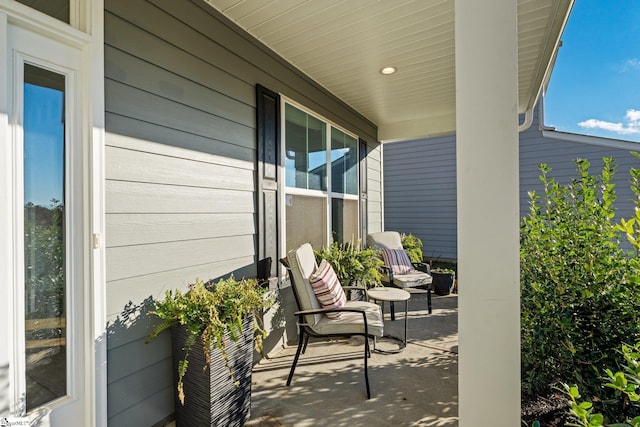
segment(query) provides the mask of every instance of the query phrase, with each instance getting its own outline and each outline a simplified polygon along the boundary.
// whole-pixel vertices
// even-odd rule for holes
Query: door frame
[[[104,232],[105,228],[104,129],[104,0],[71,0],[73,13],[72,26],[65,24],[12,0],[0,0],[0,71],[0,129],[0,141],[12,141],[12,129],[9,120],[13,91],[6,72],[13,62],[8,37],[9,26],[15,26],[76,49],[81,53],[81,63],[77,75],[79,92],[77,97],[79,108],[80,134],[85,148],[80,172],[83,183],[83,206],[82,255],[84,267],[83,280],[84,295],[81,305],[85,322],[84,334],[80,339],[86,362],[83,387],[86,404],[83,423],[88,426],[107,426],[107,371],[105,259]],[[19,416],[16,398],[13,370],[14,350],[0,345],[0,416]],[[0,283],[13,283],[16,261],[13,242],[13,234],[12,225],[15,220],[14,212],[0,211]],[[14,286],[0,286],[0,321],[6,325],[14,325]],[[0,206],[12,206],[15,184],[10,173],[0,173]],[[0,170],[13,171],[14,154],[10,143],[0,144]],[[14,328],[0,328],[0,342],[13,342]]]

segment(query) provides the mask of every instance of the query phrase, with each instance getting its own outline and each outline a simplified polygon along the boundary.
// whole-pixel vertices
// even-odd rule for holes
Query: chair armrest
[[[367,289],[366,287],[362,286],[352,286],[348,285],[350,286],[343,286],[343,289],[346,290],[361,290],[366,291]]]
[[[348,286],[342,286],[343,289],[345,294],[348,301],[351,301],[353,296],[353,292],[351,291],[359,291],[364,295],[366,295],[367,288],[363,286],[360,285],[356,286],[346,285]],[[358,293],[355,294],[358,295]]]
[[[380,268],[381,270],[385,271],[389,278],[389,282],[392,283],[393,283],[394,277],[393,270],[390,266],[386,265],[381,265]]]
[[[416,263],[412,263],[413,266],[416,270],[429,274],[431,273],[430,266],[426,263],[422,262],[418,262]]]
[[[357,308],[342,307],[337,308],[326,308],[316,309],[302,310],[294,312],[294,315],[299,316],[303,315],[316,314],[322,314],[332,312],[349,312],[360,313],[364,314],[367,312],[363,309]]]

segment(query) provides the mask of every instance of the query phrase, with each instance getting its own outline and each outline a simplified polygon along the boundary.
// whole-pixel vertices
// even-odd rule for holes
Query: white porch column
[[[461,427],[487,426],[510,427],[520,426],[519,212],[519,193],[517,89],[517,2],[512,0],[485,0],[481,1],[455,0],[456,57],[457,195],[459,278],[459,414]]]

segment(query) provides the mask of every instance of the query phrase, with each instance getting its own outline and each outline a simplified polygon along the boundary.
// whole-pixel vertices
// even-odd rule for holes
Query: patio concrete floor
[[[457,384],[458,374],[457,295],[433,296],[433,314],[427,315],[425,294],[413,294],[409,302],[408,343],[405,351],[395,354],[373,353],[369,361],[369,376],[372,398],[367,401],[364,377],[362,338],[329,341],[311,340],[305,354],[301,355],[290,387],[286,387],[286,380],[296,350],[296,346],[290,346],[262,361],[253,368],[251,419],[246,426],[346,426],[350,427],[405,426],[458,426],[458,397]],[[385,310],[385,333],[402,336],[404,325],[404,303],[396,303],[396,320],[391,322],[386,305]],[[392,343],[379,341],[378,348],[393,348]]]

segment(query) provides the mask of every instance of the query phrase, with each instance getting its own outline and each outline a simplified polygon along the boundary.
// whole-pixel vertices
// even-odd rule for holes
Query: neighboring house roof
[[[229,0],[206,0],[216,9],[377,125],[379,129],[379,139],[383,141],[404,140],[453,132],[455,128],[455,49],[454,0],[388,1],[353,1],[327,0],[311,2],[304,0],[279,0],[268,2]],[[573,0],[518,0],[518,54],[519,114],[534,107],[539,91],[554,57],[560,35],[572,5]],[[396,66],[399,72],[392,76],[383,76],[379,71],[384,66]]]

